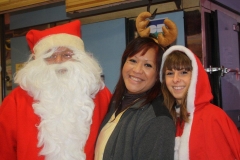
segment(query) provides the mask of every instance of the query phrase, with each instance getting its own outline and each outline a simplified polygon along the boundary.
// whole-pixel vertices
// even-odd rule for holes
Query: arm
[[[16,106],[15,102],[13,98],[8,96],[8,97],[5,98],[0,108],[0,159],[7,159],[9,160],[16,159],[16,147],[17,149],[16,142]]]
[[[28,96],[27,92],[23,91],[22,89],[18,87],[11,92],[4,100],[0,109],[0,159],[7,160],[25,160],[27,159],[42,160],[45,158],[42,156],[37,156],[41,148],[37,148],[37,135],[38,131],[36,126],[38,125],[40,120],[38,116],[33,112],[32,104],[33,100],[32,97]]]
[[[158,159],[167,160],[173,160],[174,155],[175,133],[175,126],[173,120],[166,116],[159,116],[149,121],[141,127],[140,131],[138,131],[133,150],[134,155],[134,159],[141,160],[160,160]]]
[[[94,149],[97,137],[100,127],[101,124],[105,116],[108,109],[108,106],[110,102],[111,96],[111,94],[107,87],[104,87],[103,89],[99,91],[94,99],[95,107],[93,113],[91,128],[88,140],[87,141],[85,146],[86,160],[92,160],[93,158],[94,153]]]

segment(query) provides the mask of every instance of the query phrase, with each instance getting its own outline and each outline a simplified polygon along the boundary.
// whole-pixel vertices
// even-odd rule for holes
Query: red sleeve
[[[85,146],[86,160],[93,160],[94,158],[94,153],[95,145],[99,130],[101,124],[108,110],[108,106],[110,102],[111,96],[112,96],[109,90],[105,86],[105,88],[99,91],[94,100],[95,106],[93,114],[92,123],[90,131],[90,134]]]
[[[38,154],[41,148],[37,148],[37,135],[38,131],[36,126],[39,124],[40,119],[33,111],[32,105],[33,99],[24,91],[18,87],[11,92],[4,100],[0,108],[0,160],[17,160],[15,159],[22,160],[43,160],[44,158],[43,156],[39,156]]]
[[[9,97],[6,97],[2,104],[0,108],[0,159],[2,160],[7,159],[5,160],[10,160],[17,159],[16,150],[17,146],[16,137],[16,105],[14,100],[13,97],[7,96]]]

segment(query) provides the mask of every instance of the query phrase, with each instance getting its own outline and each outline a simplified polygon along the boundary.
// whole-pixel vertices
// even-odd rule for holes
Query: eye
[[[165,74],[165,75],[169,75],[167,76],[173,75],[173,71],[167,70]]]
[[[61,55],[64,57],[62,58],[68,59],[72,58],[72,54],[68,53]]]
[[[132,63],[136,63],[137,61],[134,59],[130,59],[128,60]]]
[[[184,70],[180,72],[182,73],[180,74],[185,75],[189,73],[189,72],[185,70]]]
[[[152,68],[152,65],[147,63],[147,64],[144,65],[147,67]]]
[[[54,54],[52,54],[52,55],[46,58],[45,59],[49,60],[54,59],[58,56]]]
[[[51,55],[50,58],[56,58],[58,56],[56,55]]]

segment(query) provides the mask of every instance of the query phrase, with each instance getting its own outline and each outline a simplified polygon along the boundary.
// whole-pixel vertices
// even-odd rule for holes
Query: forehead
[[[59,48],[58,46],[56,50],[58,51],[62,51],[69,50],[69,48],[61,46]]]
[[[167,57],[166,61],[164,63],[165,68],[170,69],[180,70],[183,69],[188,69],[188,70],[192,68],[191,60],[187,57],[179,57],[169,56],[171,57]]]
[[[47,53],[51,52],[54,53],[59,52],[72,51],[70,48],[63,46],[58,46],[60,47],[55,47],[48,50]]]
[[[131,57],[145,58],[143,59],[154,61],[156,60],[156,51],[152,48],[148,49],[147,51],[141,50],[143,51],[140,51],[133,56]]]

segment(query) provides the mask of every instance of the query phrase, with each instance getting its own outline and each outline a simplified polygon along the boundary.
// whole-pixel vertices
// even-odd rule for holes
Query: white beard
[[[92,116],[94,108],[94,103],[92,99],[96,94],[104,85],[101,79],[100,75],[102,71],[97,62],[87,55],[84,57],[78,58],[74,61],[68,61],[61,64],[55,64],[47,65],[43,59],[41,58],[28,62],[24,68],[18,72],[15,78],[15,82],[17,83],[33,97],[35,101],[32,105],[35,113],[41,118],[41,122],[37,127],[39,131],[38,136],[38,147],[43,147],[39,155],[44,155],[46,160],[82,160],[86,159],[84,148],[90,132],[90,126],[92,122]]]

